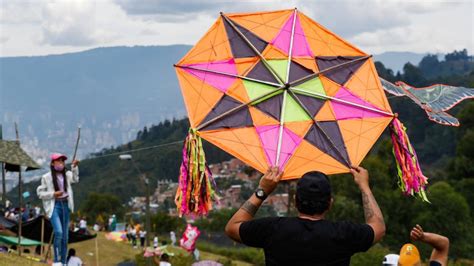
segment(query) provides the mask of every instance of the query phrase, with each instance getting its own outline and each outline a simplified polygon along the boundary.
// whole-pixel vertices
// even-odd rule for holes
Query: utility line
[[[91,157],[86,159],[86,160],[102,158],[107,157],[114,156],[136,152],[158,148],[168,146],[174,145],[179,143],[182,144],[183,142],[181,139],[180,141],[176,141],[162,144],[146,147],[135,149],[119,152],[112,153],[98,156]]]

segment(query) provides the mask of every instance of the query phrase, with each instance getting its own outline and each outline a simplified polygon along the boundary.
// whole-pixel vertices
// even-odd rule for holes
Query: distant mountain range
[[[183,45],[168,46],[99,48],[82,52],[59,55],[27,57],[0,58],[0,123],[3,124],[4,138],[14,138],[14,122],[18,122],[20,137],[23,146],[36,158],[42,158],[50,152],[57,151],[71,154],[75,142],[77,126],[81,126],[81,139],[79,152],[81,156],[100,150],[105,147],[116,146],[134,139],[138,130],[169,118],[186,116],[173,66],[191,47]]]
[[[14,122],[18,123],[22,146],[41,163],[46,162],[48,153],[55,151],[71,154],[75,143],[77,127],[81,125],[81,139],[79,153],[79,159],[92,152],[96,152],[106,147],[116,146],[134,139],[138,130],[169,118],[182,118],[186,114],[173,66],[191,47],[187,45],[174,45],[170,46],[147,46],[99,48],[76,53],[57,55],[25,57],[0,57],[0,122],[3,126],[4,139],[14,139]],[[386,66],[396,71],[401,69],[404,63],[409,61],[416,65],[425,54],[391,52],[375,55],[376,60],[382,61]]]

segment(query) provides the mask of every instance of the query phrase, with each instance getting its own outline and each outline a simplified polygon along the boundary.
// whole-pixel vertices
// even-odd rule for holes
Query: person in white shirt
[[[146,232],[145,230],[140,230],[139,234],[140,238],[140,241],[141,247],[144,247],[145,244]]]
[[[93,230],[97,232],[100,230],[100,227],[96,222],[93,227]]]
[[[137,231],[135,227],[132,227],[131,231],[131,235],[133,248],[137,248]]]
[[[159,265],[160,266],[172,266],[170,262],[169,261],[169,255],[165,253],[163,253],[159,259],[158,256],[155,256],[154,259],[155,264]]]
[[[80,221],[79,222],[79,233],[84,234],[86,234],[87,230],[87,222],[85,217],[82,217]]]
[[[71,183],[75,183],[79,182],[79,169],[78,167],[79,161],[75,160],[72,163],[72,168],[69,172],[65,166],[66,156],[58,153],[51,154],[50,172],[42,176],[41,180],[41,184],[37,189],[37,195],[43,202],[43,207],[47,216],[50,220],[53,227],[54,235],[54,265],[62,265],[66,264],[66,259],[70,217],[69,214],[74,211],[73,193]]]
[[[157,248],[159,244],[158,238],[155,234],[155,236],[153,240],[153,246],[155,250]]]
[[[41,215],[41,208],[39,206],[35,206],[34,209],[35,217],[37,217]]]
[[[176,242],[176,236],[174,231],[171,231],[170,234],[170,238],[172,246],[175,246]]]
[[[82,261],[79,257],[76,256],[76,252],[75,249],[71,248],[72,249],[69,249],[67,260],[67,266],[80,266],[84,265]]]

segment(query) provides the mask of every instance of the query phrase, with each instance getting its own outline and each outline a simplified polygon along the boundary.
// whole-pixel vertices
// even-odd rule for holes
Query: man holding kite
[[[355,253],[366,251],[375,243],[379,242],[385,233],[385,225],[382,213],[373,195],[369,185],[369,175],[367,170],[361,167],[352,167],[351,172],[361,192],[365,218],[365,224],[358,224],[346,221],[335,222],[326,220],[325,216],[331,208],[333,201],[329,179],[325,174],[316,171],[306,173],[298,181],[295,201],[298,212],[298,217],[269,217],[258,219],[252,219],[267,196],[275,190],[282,174],[277,167],[272,167],[261,179],[257,190],[242,206],[227,223],[225,231],[228,236],[237,241],[249,246],[263,248],[265,253],[266,265],[349,265],[351,256]]]

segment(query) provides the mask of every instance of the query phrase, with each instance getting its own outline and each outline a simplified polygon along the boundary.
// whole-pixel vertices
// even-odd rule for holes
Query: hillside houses
[[[209,168],[218,186],[218,201],[215,205],[215,209],[239,208],[250,194],[256,189],[261,174],[245,165],[242,161],[234,158],[228,161],[209,165]],[[157,185],[150,197],[150,206],[153,213],[159,210],[167,211],[171,215],[176,215],[176,209],[174,204],[174,200],[178,184],[170,180],[158,180]],[[284,215],[287,211],[288,197],[287,193],[271,194],[263,204],[272,206],[278,215]],[[136,211],[144,211],[146,206],[146,197],[134,197],[129,201],[129,206]]]

